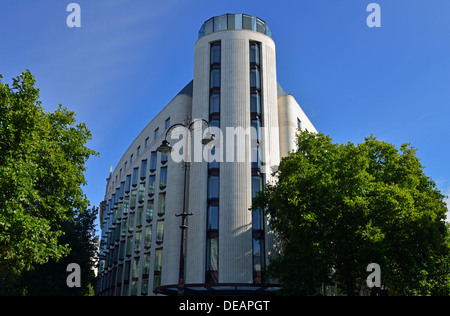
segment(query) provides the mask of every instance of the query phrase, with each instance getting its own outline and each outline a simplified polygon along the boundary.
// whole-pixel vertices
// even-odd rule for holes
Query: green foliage
[[[51,259],[57,260],[69,254],[68,245],[57,242],[62,236],[61,224],[73,218],[76,210],[83,210],[87,208],[88,202],[80,186],[87,184],[83,173],[86,169],[84,165],[90,156],[97,154],[84,145],[91,137],[91,133],[82,122],[76,125],[75,114],[60,105],[54,113],[46,113],[41,106],[38,89],[34,87],[35,81],[30,72],[26,71],[13,80],[12,86],[0,82],[0,273],[4,275],[10,273],[18,274],[29,269],[35,264],[42,264]]]
[[[64,233],[60,238],[60,243],[69,245],[71,251],[67,256],[56,261],[51,259],[47,263],[34,265],[32,270],[22,272],[20,276],[16,276],[13,278],[4,278],[0,290],[0,295],[31,296],[78,296],[82,295],[91,296],[94,292],[92,284],[96,284],[96,278],[93,270],[96,264],[94,260],[98,255],[98,236],[96,236],[95,224],[98,212],[98,208],[94,207],[81,212],[77,211],[73,219],[67,221],[60,227]],[[80,266],[81,284],[81,288],[68,288],[66,281],[71,272],[67,272],[67,266],[72,263],[76,263]]]
[[[398,151],[393,145],[378,140],[372,136],[360,144],[334,144],[328,136],[300,132],[298,136],[298,149],[282,160],[277,173],[278,183],[267,186],[266,190],[258,195],[252,207],[265,207],[270,216],[271,226],[279,237],[283,250],[280,256],[272,259],[268,271],[271,276],[279,279],[284,285],[283,294],[314,295],[322,285],[338,283],[347,295],[357,295],[363,286],[368,275],[366,268],[369,263],[379,263],[381,268],[383,286],[388,288],[391,295],[450,295],[449,242],[449,229],[445,222],[447,208],[442,195],[433,181],[424,174],[422,165],[416,155],[416,150],[405,143]]]

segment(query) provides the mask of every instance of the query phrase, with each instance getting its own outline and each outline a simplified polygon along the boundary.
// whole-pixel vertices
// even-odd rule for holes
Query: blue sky
[[[332,137],[335,142],[362,142],[370,133],[382,140],[398,145],[408,142],[417,149],[426,174],[434,180],[443,193],[450,195],[450,123],[450,1],[446,0],[344,0],[280,0],[276,1],[230,0],[226,1],[186,0],[78,0],[81,10],[81,28],[68,28],[66,6],[73,1],[51,0],[0,0],[0,73],[6,83],[28,68],[36,78],[45,111],[53,111],[60,103],[77,114],[78,121],[85,122],[94,135],[88,146],[101,153],[88,161],[86,176],[88,183],[84,190],[93,205],[98,205],[103,198],[110,166],[115,166],[132,141],[151,120],[193,77],[193,53],[198,30],[203,22],[213,16],[228,13],[246,13],[260,17],[270,26],[277,49],[277,73],[279,82],[287,93],[292,93],[318,130]],[[381,6],[381,28],[368,28],[366,7],[373,1]]]

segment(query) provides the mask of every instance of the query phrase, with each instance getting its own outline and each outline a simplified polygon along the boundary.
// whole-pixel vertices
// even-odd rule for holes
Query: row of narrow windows
[[[256,198],[257,193],[263,190],[263,174],[261,174],[260,144],[259,133],[259,129],[262,125],[261,86],[261,45],[257,42],[250,42],[250,48],[249,46],[250,56],[250,100],[251,126],[255,128],[257,132],[256,139],[252,139],[252,163],[251,167],[252,176],[251,180],[252,194],[252,198]],[[264,224],[264,218],[262,209],[252,210],[252,248],[253,270],[253,281],[256,285],[262,283],[265,253],[264,248],[265,243]]]
[[[133,169],[132,173],[126,176],[109,200],[104,212],[102,237],[100,252],[99,282],[97,286],[97,292],[101,295],[115,295],[120,296],[149,295],[149,290],[155,290],[161,283],[162,262],[164,234],[164,218],[166,206],[167,168],[167,156],[161,153],[161,165],[159,169],[159,181],[156,180],[157,151],[151,153],[149,174],[147,182],[147,159],[142,160],[139,174],[139,167]],[[153,254],[153,274],[151,270],[151,254]],[[152,251],[152,243],[153,241],[156,248]]]
[[[219,204],[220,170],[218,162],[211,162],[208,169],[207,216],[206,266],[205,282],[211,284],[218,283],[219,263]],[[250,58],[250,63],[249,67],[250,75],[250,99],[251,125],[257,131],[256,135],[256,139],[252,139],[252,198],[256,197],[257,192],[262,190],[264,181],[263,176],[260,171],[261,167],[259,136],[259,129],[262,125],[261,87],[260,54],[260,43],[254,42],[250,42],[249,46]],[[212,42],[210,48],[210,100],[209,109],[211,126],[220,127],[220,97],[221,59],[221,42]],[[253,269],[253,282],[256,284],[262,284],[262,273],[264,265],[264,218],[262,210],[252,211],[252,247]],[[215,148],[212,148],[211,154],[215,155]]]
[[[207,221],[206,260],[205,283],[214,284],[218,283],[219,263],[219,198],[220,176],[219,162],[213,162],[208,165],[207,212]],[[212,127],[220,128],[220,106],[221,62],[221,42],[213,42],[210,48],[210,105],[209,103],[210,115],[209,120]],[[211,155],[215,154],[216,148],[212,148]]]

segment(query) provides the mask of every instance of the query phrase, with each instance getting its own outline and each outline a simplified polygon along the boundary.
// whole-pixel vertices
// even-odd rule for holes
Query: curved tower
[[[216,164],[200,164],[193,166],[193,174],[198,176],[191,176],[190,199],[189,208],[194,212],[206,208],[208,211],[190,219],[190,229],[188,235],[187,264],[196,269],[188,269],[186,282],[193,283],[237,284],[241,285],[261,283],[261,271],[265,261],[265,232],[266,226],[260,215],[251,213],[252,192],[260,189],[265,177],[262,167],[278,165],[279,159],[277,94],[275,46],[266,23],[255,17],[242,14],[227,14],[207,20],[201,28],[195,47],[193,99],[193,116],[207,118],[214,126],[221,127],[220,144],[217,149],[223,162]],[[262,131],[262,127],[273,127],[268,137],[251,135],[252,128],[256,131]],[[209,190],[197,190],[200,183]],[[198,247],[199,243],[205,249]]]

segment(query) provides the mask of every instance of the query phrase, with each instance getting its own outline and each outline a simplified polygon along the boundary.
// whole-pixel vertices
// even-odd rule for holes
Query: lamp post
[[[194,213],[186,213],[186,201],[187,179],[188,178],[187,171],[190,167],[191,163],[185,159],[183,159],[184,176],[183,213],[174,215],[177,217],[182,217],[182,223],[180,227],[181,231],[180,252],[179,275],[178,291],[177,294],[179,296],[184,296],[184,281],[185,259],[186,249],[185,251],[186,237],[186,229],[188,228],[186,218],[188,216],[192,216]],[[192,121],[188,118],[186,122],[182,123],[178,123],[171,126],[166,130],[165,138],[162,143],[156,150],[162,153],[169,154],[173,151],[173,148],[167,140],[167,137],[172,130],[177,127],[182,127],[186,128],[190,131],[194,130],[194,125],[200,122],[203,129],[203,126],[209,126],[209,122],[204,119],[198,119]],[[214,135],[209,133],[208,137],[202,139],[202,144],[206,145],[214,140]],[[190,151],[190,146],[188,144],[185,157],[186,159],[189,149]],[[191,143],[190,142],[190,137],[187,137],[187,144]]]

